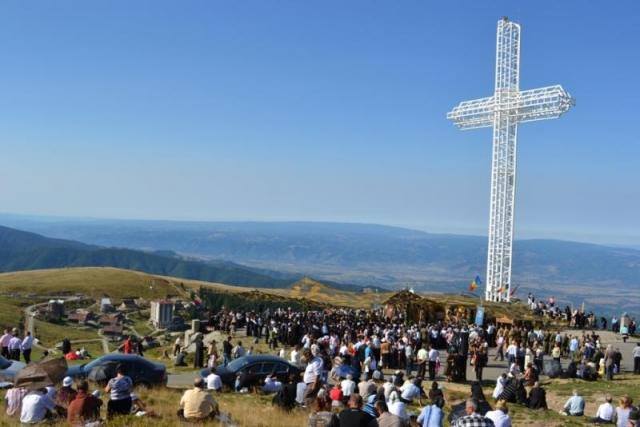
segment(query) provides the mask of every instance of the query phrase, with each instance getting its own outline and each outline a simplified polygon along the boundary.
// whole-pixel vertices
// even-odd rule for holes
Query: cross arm
[[[493,96],[484,98],[462,102],[451,110],[447,115],[447,119],[451,120],[457,127],[463,130],[476,128],[489,127],[493,125],[494,111],[494,107],[495,101]]]
[[[517,112],[517,118],[518,122],[526,122],[556,118],[560,116],[575,105],[575,101],[568,92],[567,92],[559,85],[558,85],[523,91],[519,93]]]

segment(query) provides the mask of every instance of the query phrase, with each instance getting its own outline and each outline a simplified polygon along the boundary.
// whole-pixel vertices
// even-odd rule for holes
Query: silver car
[[[19,371],[26,367],[26,365],[19,361],[9,360],[1,356],[0,357],[0,389],[9,388],[13,386],[13,382],[15,377]]]

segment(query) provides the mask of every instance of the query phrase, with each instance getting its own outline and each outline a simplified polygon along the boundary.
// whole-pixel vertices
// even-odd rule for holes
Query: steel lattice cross
[[[495,80],[495,93],[490,97],[462,102],[446,115],[453,123],[462,130],[493,126],[493,140],[489,232],[485,299],[491,301],[509,301],[511,296],[512,247],[514,224],[514,201],[515,195],[517,127],[518,123],[557,118],[575,104],[574,99],[559,85],[523,91],[519,91],[520,39],[520,25],[503,18],[498,22],[497,31]]]

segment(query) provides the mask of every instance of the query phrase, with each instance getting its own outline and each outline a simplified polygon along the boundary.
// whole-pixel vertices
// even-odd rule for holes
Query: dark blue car
[[[242,376],[242,386],[255,386],[264,384],[264,379],[269,375],[275,375],[282,382],[286,382],[290,374],[299,377],[301,372],[300,368],[279,357],[268,355],[254,355],[250,356],[245,356],[232,360],[226,367],[220,366],[216,367],[216,372],[221,378],[222,383],[227,386],[233,388],[235,384],[236,377]],[[201,371],[201,377],[209,376],[210,370],[206,368]]]
[[[87,379],[104,385],[110,379],[116,376],[116,368],[120,365],[124,366],[126,374],[130,377],[135,385],[151,386],[165,384],[167,379],[166,368],[164,365],[150,361],[142,357],[135,355],[112,353],[96,359],[86,364],[69,367],[67,371],[66,375],[76,379]]]

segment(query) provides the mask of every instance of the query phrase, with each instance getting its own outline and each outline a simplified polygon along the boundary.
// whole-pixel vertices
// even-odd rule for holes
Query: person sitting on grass
[[[546,400],[546,390],[540,386],[539,382],[536,382],[533,387],[530,391],[529,396],[529,402],[528,407],[531,409],[536,410],[540,409],[547,410],[548,406]]]
[[[110,394],[110,398],[107,405],[107,417],[110,418],[116,415],[128,415],[131,411],[131,397],[130,397],[133,385],[132,379],[126,375],[124,365],[118,365],[116,369],[116,376],[110,380],[105,388],[105,392]]]
[[[496,404],[496,409],[488,412],[484,415],[493,421],[495,427],[511,427],[512,425],[511,420],[508,414],[508,409],[507,404],[504,400],[499,400]]]
[[[46,421],[55,420],[58,416],[58,408],[53,399],[51,399],[46,388],[42,388],[29,393],[23,398],[21,410],[20,422],[24,424],[36,424]]]
[[[312,405],[311,404],[312,411],[309,415],[308,424],[309,427],[327,426],[333,426],[338,424],[338,420],[336,415],[331,412],[331,406],[327,402],[327,400],[321,397],[316,397]]]
[[[221,391],[223,386],[222,383],[221,378],[216,372],[216,368],[212,367],[208,376],[206,377],[207,387],[208,390]]]
[[[205,390],[206,386],[205,381],[199,377],[194,380],[194,385],[193,389],[185,391],[180,401],[180,408],[177,414],[180,419],[188,421],[200,421],[213,418],[219,414],[219,410],[217,402],[213,399],[212,395]]]
[[[628,395],[624,395],[624,396],[620,398],[618,407],[616,407],[612,420],[617,426],[622,426],[626,427],[628,425],[628,421],[631,411],[635,409],[632,405],[632,399]]]
[[[67,419],[71,427],[83,427],[100,420],[100,411],[103,401],[88,392],[89,386],[87,381],[82,381],[77,388],[77,393],[74,399],[69,405],[67,412]]]
[[[579,395],[578,390],[574,389],[572,397],[568,399],[563,408],[561,414],[565,415],[574,416],[583,416],[584,412],[585,404],[584,398]]]
[[[75,399],[77,393],[73,386],[73,379],[68,376],[63,379],[62,386],[58,392],[56,396],[56,403],[60,406],[66,409],[71,402]]]
[[[600,405],[595,416],[591,421],[595,424],[611,424],[614,412],[614,408],[612,405],[612,399],[611,395],[606,395],[605,399],[605,403]]]
[[[355,393],[350,396],[348,404],[348,408],[341,411],[338,417],[340,427],[358,426],[365,427],[372,427],[377,426],[377,422],[376,418],[362,410],[363,404],[363,399],[359,394]]]

